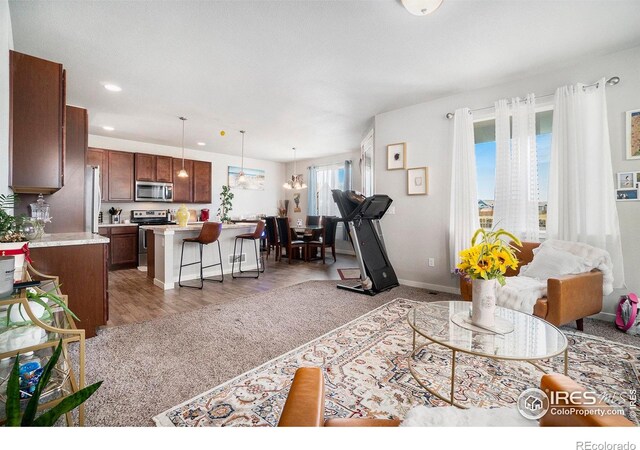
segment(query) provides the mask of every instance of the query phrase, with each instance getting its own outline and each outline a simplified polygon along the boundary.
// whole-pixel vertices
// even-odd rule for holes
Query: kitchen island
[[[69,308],[81,319],[76,323],[77,327],[85,329],[87,338],[95,336],[99,326],[106,325],[108,318],[108,275],[106,263],[106,258],[109,239],[95,234],[82,232],[45,234],[42,238],[28,242],[33,268],[44,274],[59,276],[62,292],[68,296]]]
[[[190,238],[198,236],[203,225],[202,223],[193,223],[183,227],[176,225],[165,225],[141,226],[141,229],[153,232],[153,245],[148,239],[149,253],[148,265],[153,264],[153,268],[149,267],[153,277],[154,284],[162,289],[167,290],[173,289],[178,281],[183,238]],[[221,250],[224,274],[230,276],[231,272],[235,238],[239,234],[250,233],[255,230],[256,223],[238,223],[234,224],[224,224],[219,239]],[[217,243],[213,243],[203,247],[203,266],[218,263]],[[244,251],[243,270],[256,270],[254,250],[254,245],[244,245]],[[186,244],[184,250],[184,263],[195,262],[198,258],[198,244]],[[199,278],[199,265],[184,267],[182,273],[182,281]],[[204,276],[208,277],[220,275],[220,266],[205,269]]]

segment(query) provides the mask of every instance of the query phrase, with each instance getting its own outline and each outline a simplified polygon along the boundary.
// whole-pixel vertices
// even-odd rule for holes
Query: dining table
[[[303,226],[291,226],[291,228],[295,233],[298,238],[306,242],[314,240],[318,240],[322,233],[324,226],[322,225],[305,225]],[[313,258],[308,255],[307,259],[309,260]],[[318,256],[314,254],[314,258]]]

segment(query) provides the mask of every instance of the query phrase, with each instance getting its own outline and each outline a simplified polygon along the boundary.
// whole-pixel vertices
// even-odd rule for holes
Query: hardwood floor
[[[323,265],[321,261],[304,262],[295,260],[289,265],[287,259],[275,263],[273,253],[266,263],[266,271],[257,279],[232,279],[230,274],[225,274],[224,283],[205,282],[203,289],[178,288],[168,291],[164,291],[153,284],[144,273],[136,269],[121,270],[109,272],[109,320],[107,326],[114,326],[145,321],[195,309],[208,305],[216,304],[281,287],[288,286],[309,280],[318,280],[339,279],[337,268],[355,268],[357,264],[355,257],[347,255],[337,255],[337,261],[333,262],[332,257],[327,257],[327,264]]]

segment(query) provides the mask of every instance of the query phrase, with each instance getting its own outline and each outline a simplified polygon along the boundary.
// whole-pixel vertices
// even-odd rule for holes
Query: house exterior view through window
[[[474,122],[475,152],[476,160],[478,203],[480,222],[481,228],[490,229],[494,226],[493,219],[496,166],[496,151],[495,118],[485,120]],[[552,120],[553,110],[536,112],[536,136],[538,171],[539,199],[539,223],[540,231],[546,230],[547,205],[548,193],[549,167],[551,146]]]

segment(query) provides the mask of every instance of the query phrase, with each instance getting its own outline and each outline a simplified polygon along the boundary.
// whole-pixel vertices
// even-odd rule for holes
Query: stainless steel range
[[[131,210],[131,223],[137,224],[142,226],[147,225],[165,225],[176,224],[173,222],[168,219],[169,215],[168,210]],[[147,251],[146,230],[139,229],[139,266],[146,267],[147,265]]]

